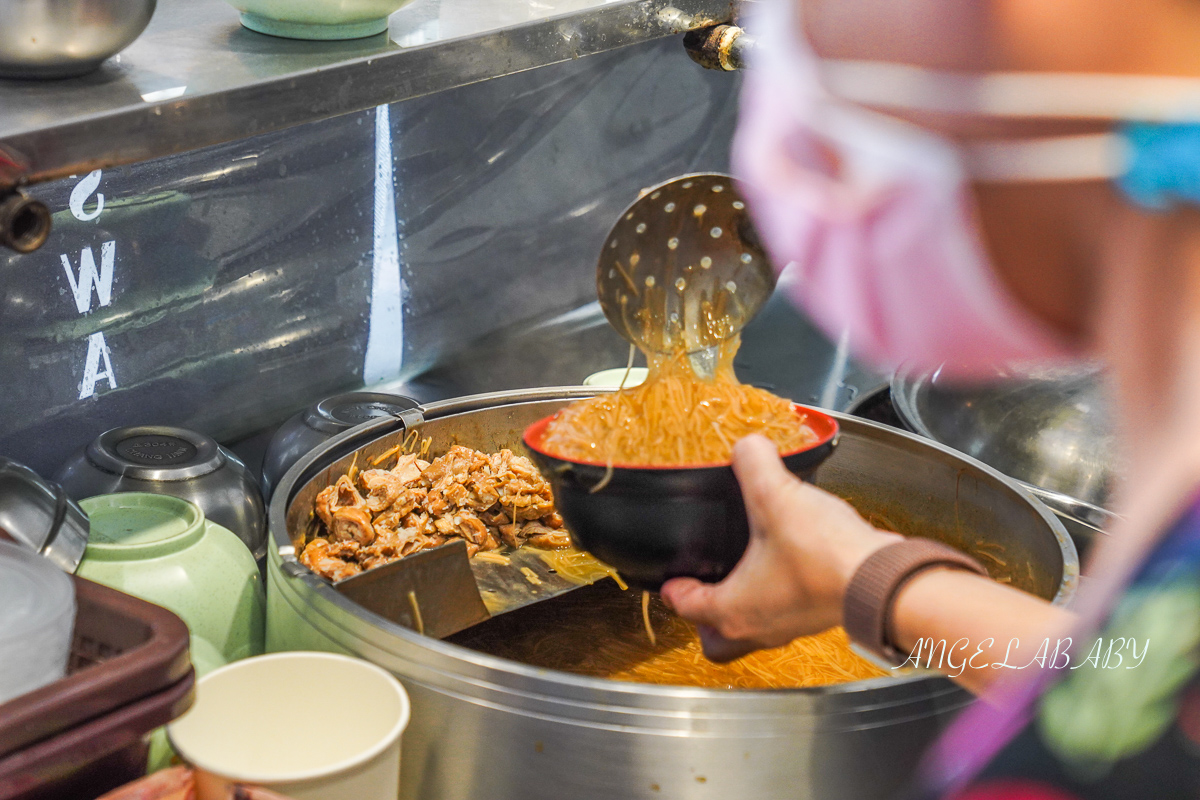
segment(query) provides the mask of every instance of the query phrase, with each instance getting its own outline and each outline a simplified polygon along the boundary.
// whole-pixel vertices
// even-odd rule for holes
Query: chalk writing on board
[[[60,259],[79,313],[85,314],[91,311],[93,288],[101,307],[108,306],[111,302],[114,264],[115,260],[115,241],[108,241],[101,245],[100,269],[97,273],[96,261],[91,247],[86,247],[81,250],[77,280],[68,255],[61,255]]]
[[[91,334],[88,338],[88,346],[85,365],[84,375],[80,385],[79,400],[94,396],[97,383],[101,380],[107,380],[110,388],[116,388],[116,382],[111,362],[110,352],[102,331]]]
[[[80,252],[77,271],[68,254],[60,254],[60,260],[77,312],[84,315],[92,312],[94,295],[100,308],[111,304],[116,256],[116,241],[110,240],[100,244],[99,269],[93,247],[84,247]],[[115,389],[117,384],[110,351],[103,332],[98,330],[88,336],[83,375],[79,387],[79,400],[94,396],[99,382],[105,381],[109,389]],[[97,219],[104,209],[104,195],[97,191],[102,178],[102,170],[94,170],[77,183],[70,195],[69,208],[74,218],[85,222]],[[96,201],[94,210],[85,210],[84,205],[94,192]]]
[[[82,179],[73,189],[69,201],[69,207],[73,215],[80,221],[90,221],[96,219],[104,209],[104,196],[101,192],[96,194],[96,206],[94,210],[89,212],[84,210],[83,206],[87,199],[98,188],[102,175],[102,170],[94,170]]]

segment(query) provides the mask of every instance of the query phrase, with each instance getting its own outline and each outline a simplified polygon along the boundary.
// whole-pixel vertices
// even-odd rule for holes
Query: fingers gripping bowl
[[[525,430],[523,440],[537,466],[552,486],[556,504],[576,545],[616,569],[629,584],[655,591],[669,578],[687,576],[711,582],[722,580],[736,565],[749,542],[749,526],[740,488],[730,463],[691,465],[639,466],[570,459],[556,455],[544,445],[547,429],[557,414],[535,422]],[[801,406],[793,406],[796,414],[816,437],[802,448],[781,454],[786,467],[803,480],[811,479],[818,466],[832,454],[838,439],[839,425],[833,417]]]

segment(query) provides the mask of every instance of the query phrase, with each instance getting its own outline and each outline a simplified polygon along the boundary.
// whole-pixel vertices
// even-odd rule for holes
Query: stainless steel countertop
[[[658,38],[731,16],[729,0],[417,0],[391,16],[389,33],[357,40],[322,42],[275,38],[241,28],[237,12],[221,0],[162,0],[145,34],[90,76],[54,81],[0,80],[0,148],[24,165],[23,181],[36,182],[181,152],[419,96]],[[0,171],[0,190],[13,181]]]

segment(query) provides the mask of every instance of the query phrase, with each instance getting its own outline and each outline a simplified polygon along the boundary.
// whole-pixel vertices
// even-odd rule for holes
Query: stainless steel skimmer
[[[753,230],[743,198],[734,179],[721,173],[686,174],[643,191],[639,198],[624,210],[606,238],[597,266],[597,290],[601,306],[609,322],[626,339],[648,352],[671,353],[683,348],[688,354],[706,350],[737,334],[762,307],[775,286],[775,274]]]

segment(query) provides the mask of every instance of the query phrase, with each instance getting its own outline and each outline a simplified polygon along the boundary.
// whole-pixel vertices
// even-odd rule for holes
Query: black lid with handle
[[[420,407],[419,402],[411,397],[379,392],[360,391],[340,394],[319,401],[283,423],[269,444],[264,457],[261,481],[265,497],[269,498],[273,488],[296,461],[324,441],[341,432],[373,419],[397,415],[404,411]]]

